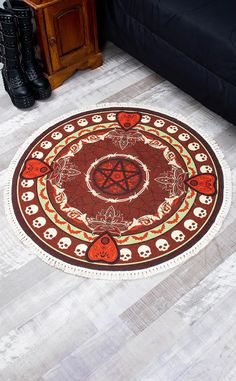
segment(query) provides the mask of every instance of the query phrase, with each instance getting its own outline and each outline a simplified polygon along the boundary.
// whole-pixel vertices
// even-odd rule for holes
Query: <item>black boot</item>
[[[12,11],[17,19],[19,28],[20,40],[21,44],[22,62],[22,66],[25,73],[31,85],[34,95],[35,99],[45,99],[51,96],[51,88],[49,82],[43,75],[42,69],[37,62],[35,55],[34,47],[33,42],[33,32],[32,17],[31,8],[27,4],[22,1],[16,0],[10,1],[11,9],[8,6],[7,2],[4,2],[4,8]]]
[[[5,10],[0,9],[0,55],[1,61],[4,65],[2,71],[2,75],[5,89],[8,93],[14,105],[19,108],[26,108],[30,107],[34,104],[35,100],[30,86],[22,70],[20,62],[20,56],[18,46],[17,34],[17,30],[14,16],[10,13]]]

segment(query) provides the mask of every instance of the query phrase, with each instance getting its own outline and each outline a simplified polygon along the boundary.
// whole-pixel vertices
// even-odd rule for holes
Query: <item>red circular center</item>
[[[107,245],[110,241],[111,240],[107,237],[103,237],[101,240],[101,242],[103,245]]]
[[[140,184],[142,180],[142,173],[137,163],[129,159],[119,158],[112,158],[103,161],[98,164],[95,168],[93,175],[93,180],[97,188],[107,194],[112,195],[125,195],[130,193],[136,190]]]
[[[42,167],[40,170],[41,173],[43,173],[47,172],[47,167]]]

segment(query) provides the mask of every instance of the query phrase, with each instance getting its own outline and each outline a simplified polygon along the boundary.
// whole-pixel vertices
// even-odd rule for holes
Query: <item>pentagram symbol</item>
[[[147,187],[149,183],[149,173],[147,167],[138,159],[130,155],[120,155],[112,154],[95,161],[90,167],[86,175],[86,182],[92,194],[104,200],[112,202],[120,202],[134,199],[140,195]],[[108,198],[107,199],[107,195],[112,197]]]
[[[142,173],[140,169],[137,164],[128,159],[120,158],[111,158],[113,159],[108,159],[100,163],[95,170],[93,176],[94,181],[97,187],[105,193],[113,195],[122,195],[127,194],[135,190],[139,185],[142,180]]]

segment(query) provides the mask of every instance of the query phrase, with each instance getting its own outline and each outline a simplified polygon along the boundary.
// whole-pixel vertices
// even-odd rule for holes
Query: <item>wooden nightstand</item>
[[[45,72],[51,84],[52,88],[58,87],[77,70],[88,68],[96,68],[102,64],[102,57],[98,47],[97,24],[95,4],[96,0],[23,0],[34,9],[39,44]]]

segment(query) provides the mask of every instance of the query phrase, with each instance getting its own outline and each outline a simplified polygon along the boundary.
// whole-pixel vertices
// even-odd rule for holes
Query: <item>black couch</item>
[[[161,75],[194,97],[210,109],[236,124],[236,0],[99,0],[98,5],[100,28],[104,37],[132,55]]]

